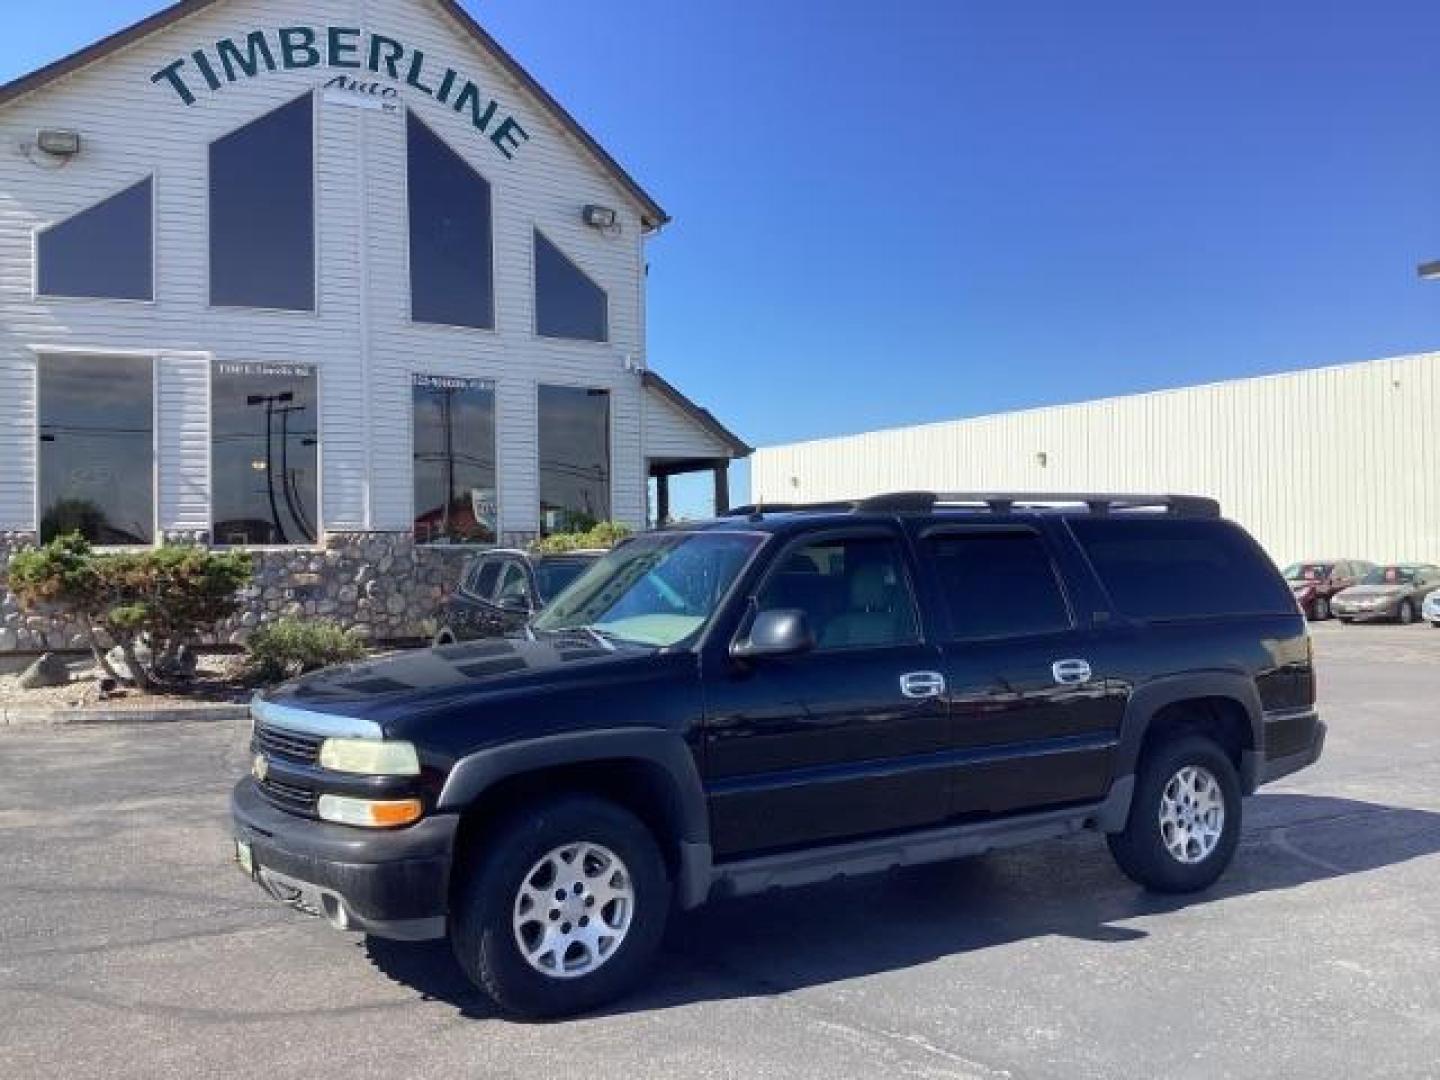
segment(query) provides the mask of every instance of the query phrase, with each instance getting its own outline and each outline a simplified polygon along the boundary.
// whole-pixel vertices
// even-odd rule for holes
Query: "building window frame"
[[[317,320],[324,315],[321,264],[321,223],[324,210],[321,177],[322,119],[324,110],[320,108],[316,90],[312,88],[304,94],[289,96],[258,114],[214,136],[205,145],[204,183],[205,187],[204,270],[205,310],[215,313],[252,313]],[[214,302],[212,273],[214,257],[212,235],[213,201],[211,187],[211,148],[218,143],[307,96],[311,103],[311,235],[312,249],[311,268],[313,305],[308,309],[280,308],[258,305],[218,305]]]
[[[151,460],[150,476],[152,540],[147,544],[93,545],[104,553],[151,550],[165,545],[160,514],[160,435],[160,375],[162,350],[151,350],[35,344],[27,347],[34,359],[34,419],[32,429],[34,488],[31,501],[35,536],[41,537],[44,506],[40,454],[43,412],[41,366],[51,357],[72,359],[90,357],[105,360],[144,360],[150,363],[151,385]]]
[[[207,529],[211,548],[224,551],[242,551],[300,553],[324,551],[327,546],[327,531],[325,509],[325,466],[326,440],[324,434],[324,409],[325,389],[323,365],[314,362],[249,358],[223,358],[212,353],[207,356],[209,368],[206,384],[207,474]],[[316,433],[316,489],[314,541],[294,544],[229,544],[214,533],[217,503],[216,492],[214,406],[215,402],[214,381],[217,370],[221,364],[253,364],[310,368],[315,385]]]
[[[532,389],[532,414],[535,435],[532,460],[535,466],[534,511],[536,515],[537,536],[546,536],[543,511],[542,442],[540,404],[542,390],[547,387],[553,388],[590,391],[602,391],[607,394],[609,403],[606,436],[608,477],[607,481],[608,513],[604,520],[616,521],[617,471],[616,434],[617,430],[616,417],[617,387],[584,380],[552,378],[535,379]]]
[[[418,111],[408,105],[405,111],[405,124],[401,132],[402,152],[406,160],[401,187],[404,224],[402,230],[403,259],[405,274],[405,323],[409,328],[447,333],[487,335],[497,339],[501,332],[498,216],[496,212],[496,186],[489,173],[482,170]],[[414,248],[410,212],[411,171],[409,157],[409,124],[412,116],[459,158],[490,187],[490,242],[488,255],[491,269],[491,327],[477,327],[454,323],[416,320],[415,312],[413,264]]]
[[[161,261],[159,239],[159,207],[160,169],[156,168],[131,180],[110,194],[72,212],[32,226],[30,238],[30,298],[33,303],[60,305],[94,303],[149,307],[158,306]],[[43,234],[85,212],[144,183],[148,179],[151,185],[150,212],[151,294],[149,298],[89,296],[78,296],[43,293],[40,289],[40,239]],[[113,350],[105,355],[117,355]]]
[[[414,467],[416,448],[414,433],[414,391],[417,379],[428,377],[484,382],[489,383],[492,396],[493,418],[493,449],[495,480],[495,538],[493,542],[443,542],[414,539],[417,547],[427,549],[470,551],[476,555],[503,548],[505,494],[500,452],[504,442],[501,421],[501,380],[490,374],[459,374],[452,371],[439,371],[432,365],[425,368],[413,367],[406,369],[406,387],[409,422],[407,426],[410,469],[409,519],[411,536],[415,537],[415,523],[419,509],[416,501]],[[451,326],[446,329],[463,330],[468,328]],[[436,324],[417,324],[425,327]]]
[[[568,251],[554,240],[538,221],[531,219],[531,236],[528,248],[531,311],[530,332],[532,339],[548,343],[562,343],[590,349],[612,347],[614,335],[613,303],[612,290],[603,285],[600,280],[571,256]],[[602,294],[605,300],[604,338],[600,340],[542,333],[540,326],[539,270],[537,254],[539,239],[543,239],[564,259]]]

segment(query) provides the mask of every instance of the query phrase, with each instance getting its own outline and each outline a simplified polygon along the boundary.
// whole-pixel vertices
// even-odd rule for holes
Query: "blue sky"
[[[870,0],[728,0],[724,3],[623,0],[470,0],[470,9],[659,199],[677,220],[651,247],[651,363],[757,445],[1440,347],[1440,287],[1416,281],[1415,262],[1440,255],[1440,12],[1433,0],[1222,0],[1184,5],[1142,0]],[[7,12],[0,75],[14,76],[157,8],[145,0],[67,0],[63,21],[42,4]]]

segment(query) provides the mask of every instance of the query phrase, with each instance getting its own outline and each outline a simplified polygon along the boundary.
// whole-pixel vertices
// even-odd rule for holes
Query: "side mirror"
[[[732,646],[731,655],[736,660],[754,660],[795,656],[812,651],[817,645],[806,615],[802,610],[777,609],[762,611],[755,617],[748,635]]]

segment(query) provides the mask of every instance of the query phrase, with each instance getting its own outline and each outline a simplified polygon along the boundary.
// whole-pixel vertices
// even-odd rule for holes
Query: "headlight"
[[[322,820],[347,825],[372,828],[390,828],[408,825],[422,817],[423,807],[419,799],[385,800],[374,800],[326,794],[320,797],[317,806],[317,813]]]
[[[320,750],[319,761],[322,768],[345,773],[379,776],[416,776],[421,772],[415,747],[407,742],[338,738],[325,740]]]

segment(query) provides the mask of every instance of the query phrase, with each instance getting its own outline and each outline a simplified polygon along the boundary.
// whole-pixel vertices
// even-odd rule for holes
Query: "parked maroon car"
[[[1352,559],[1307,560],[1292,565],[1283,571],[1298,604],[1311,621],[1323,621],[1332,617],[1331,601],[1337,593],[1358,583],[1363,576],[1374,569],[1374,565],[1364,560]]]

